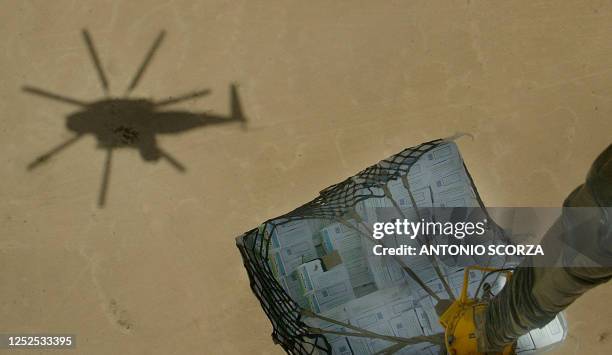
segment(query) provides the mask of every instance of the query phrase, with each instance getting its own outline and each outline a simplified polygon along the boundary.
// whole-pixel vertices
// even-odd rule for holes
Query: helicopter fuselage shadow
[[[194,129],[214,125],[244,122],[244,118],[176,110],[157,110],[154,102],[144,99],[106,99],[87,105],[84,110],[67,115],[66,128],[78,135],[91,135],[96,138],[98,147],[106,149],[131,148],[138,150],[143,160],[148,161],[156,161],[163,157],[163,150],[158,146],[156,136],[161,135],[175,135]]]

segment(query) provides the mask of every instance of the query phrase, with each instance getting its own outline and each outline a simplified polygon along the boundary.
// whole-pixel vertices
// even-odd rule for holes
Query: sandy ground
[[[593,157],[612,141],[612,5],[599,1],[431,2],[301,1],[12,1],[0,3],[0,332],[61,332],[77,334],[78,354],[281,354],[270,338],[271,328],[250,289],[233,237],[316,196],[318,191],[405,147],[460,131],[473,133],[475,139],[459,141],[462,152],[485,202],[493,206],[559,206],[568,192],[582,180]],[[174,105],[171,109],[228,114],[229,84],[235,82],[248,122],[246,131],[237,124],[210,126],[157,137],[159,145],[186,166],[183,174],[165,160],[144,162],[136,150],[119,149],[114,152],[105,207],[97,205],[106,153],[90,134],[30,172],[26,167],[40,155],[73,135],[66,128],[66,117],[84,108],[24,92],[21,87],[29,85],[88,102],[105,97],[80,33],[88,27],[113,96],[122,96],[160,30],[168,33],[131,96],[159,100],[200,89],[213,90],[207,97]],[[567,311],[571,331],[566,343],[556,354],[603,354],[612,352],[612,287],[612,283],[586,295]]]

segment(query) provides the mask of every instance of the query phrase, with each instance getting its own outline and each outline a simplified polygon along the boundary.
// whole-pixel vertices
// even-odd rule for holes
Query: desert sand
[[[612,141],[612,5],[598,1],[516,1],[512,2],[458,1],[330,1],[10,1],[0,3],[0,333],[40,332],[77,334],[77,354],[282,354],[270,339],[271,326],[252,293],[234,238],[241,233],[313,199],[319,191],[408,146],[461,132],[474,136],[457,141],[485,204],[492,206],[559,206],[569,191],[582,182],[592,159]],[[89,134],[29,171],[28,166],[48,150],[73,137],[66,125],[68,116],[84,109],[77,104],[105,99],[105,93],[82,36],[82,29],[88,29],[106,78],[110,98],[123,97],[160,30],[166,34],[129,97],[161,101],[199,90],[210,89],[210,94],[163,108],[228,116],[231,84],[235,83],[247,124],[211,125],[178,133],[157,135],[157,143],[185,169],[165,159],[145,161],[136,149],[114,149],[104,206],[98,205],[106,153]],[[568,340],[554,354],[607,354],[612,350],[612,283],[588,293],[566,311],[570,327]],[[62,101],[23,91],[26,85],[78,100]]]

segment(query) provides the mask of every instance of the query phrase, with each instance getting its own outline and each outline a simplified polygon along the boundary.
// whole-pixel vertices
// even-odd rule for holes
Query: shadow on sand
[[[69,114],[66,118],[66,128],[74,133],[73,137],[56,146],[38,157],[27,166],[28,170],[36,169],[52,157],[75,143],[84,136],[90,134],[96,137],[98,147],[106,151],[106,157],[99,194],[98,204],[101,208],[105,204],[111,169],[112,152],[116,148],[132,148],[138,150],[143,160],[151,162],[164,159],[180,172],[184,172],[186,168],[180,161],[158,146],[156,139],[157,134],[178,134],[196,128],[212,125],[239,123],[246,129],[246,119],[243,114],[236,85],[230,85],[230,112],[228,116],[223,115],[164,109],[167,107],[184,101],[197,99],[209,94],[211,90],[200,90],[159,101],[137,98],[130,98],[129,94],[137,87],[151,60],[165,37],[165,31],[159,34],[132,80],[123,97],[110,97],[108,82],[92,40],[87,30],[83,30],[83,37],[105,94],[104,98],[93,101],[82,101],[29,86],[24,86],[23,90],[27,93],[79,107],[79,111]]]

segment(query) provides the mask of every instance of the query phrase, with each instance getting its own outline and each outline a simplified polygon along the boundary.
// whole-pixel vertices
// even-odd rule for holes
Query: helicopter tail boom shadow
[[[236,84],[230,86],[229,112],[228,116],[204,113],[194,113],[186,111],[157,111],[152,117],[151,126],[154,131],[161,134],[168,134],[179,133],[190,129],[212,125],[234,123],[240,123],[242,128],[246,128],[247,119],[243,112]],[[185,100],[195,96],[197,92],[193,94],[170,100],[162,101],[161,104],[172,103]],[[156,106],[161,105],[158,102]]]

